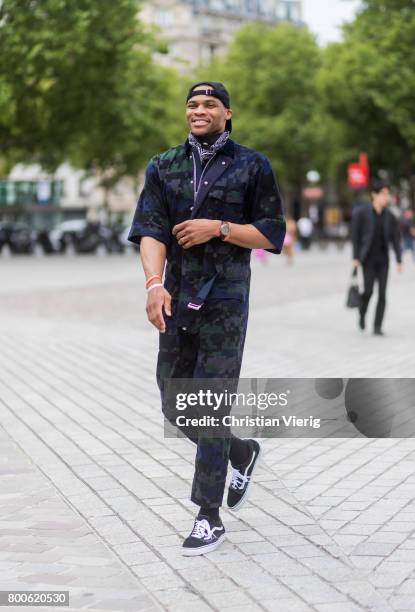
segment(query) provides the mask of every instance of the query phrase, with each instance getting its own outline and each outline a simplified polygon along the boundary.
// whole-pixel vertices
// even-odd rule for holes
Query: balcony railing
[[[299,21],[301,13],[301,0],[184,0],[188,3],[192,5],[195,13],[200,14],[212,12],[236,16],[246,19],[263,19],[273,21],[278,21],[282,19],[286,19],[294,21]]]

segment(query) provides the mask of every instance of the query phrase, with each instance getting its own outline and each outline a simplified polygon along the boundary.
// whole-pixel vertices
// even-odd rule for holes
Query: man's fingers
[[[173,235],[176,235],[178,231],[182,230],[185,226],[187,223],[187,221],[186,221],[184,222],[183,222],[174,226],[172,232]]]
[[[162,308],[164,300],[157,300],[157,302],[151,303],[146,307],[148,319],[162,334],[165,330],[165,323],[164,318],[162,312]]]
[[[193,232],[188,228],[180,231],[176,234],[176,238],[180,243],[180,240],[184,240],[185,241],[190,238],[193,234]]]
[[[150,320],[155,327],[162,333],[164,333],[165,329],[165,323],[164,318],[161,311],[157,312],[157,313],[154,318]]]
[[[196,242],[194,238],[189,236],[185,236],[184,238],[179,239],[178,244],[184,248],[189,248],[189,246],[192,246],[197,243]]]
[[[160,315],[157,320],[155,324],[155,325],[157,328],[161,333],[165,333],[166,329],[166,327],[164,319],[162,315]]]
[[[171,316],[171,296],[168,294],[166,294],[164,304],[164,308],[167,316]]]

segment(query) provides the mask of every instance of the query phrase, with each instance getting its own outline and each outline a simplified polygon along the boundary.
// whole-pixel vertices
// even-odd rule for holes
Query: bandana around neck
[[[190,131],[188,138],[190,145],[197,150],[202,164],[203,164],[214,156],[225,144],[229,138],[230,133],[228,131],[224,131],[219,137],[211,146],[207,147],[203,147],[198,141]]]

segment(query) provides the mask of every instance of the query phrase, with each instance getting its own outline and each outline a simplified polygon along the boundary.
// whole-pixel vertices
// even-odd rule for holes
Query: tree
[[[201,79],[213,74],[225,81],[231,93],[234,116],[233,124],[238,140],[265,153],[270,159],[285,190],[298,197],[304,184],[307,171],[316,166],[324,170],[322,160],[324,136],[324,122],[321,115],[315,82],[316,73],[320,65],[320,51],[312,33],[289,24],[281,24],[275,27],[255,23],[248,24],[239,30],[223,60],[216,60],[213,64],[201,70]]]
[[[360,13],[355,20],[344,29],[344,42],[330,45],[325,52],[319,80],[320,90],[326,109],[336,121],[343,123],[344,146],[356,151],[360,149],[368,151],[373,171],[388,169],[394,179],[405,177],[412,182],[412,199],[415,200],[414,172],[415,154],[415,22],[414,2],[410,0],[366,0]]]
[[[153,64],[152,55],[157,43],[143,28],[137,16],[138,2],[134,0],[1,0],[0,5],[0,149],[11,164],[17,161],[35,161],[52,170],[66,159],[81,167],[99,172],[105,185],[110,185],[126,174],[135,175],[149,156],[161,147],[167,146],[168,138],[163,122],[168,116],[164,101],[175,75]]]

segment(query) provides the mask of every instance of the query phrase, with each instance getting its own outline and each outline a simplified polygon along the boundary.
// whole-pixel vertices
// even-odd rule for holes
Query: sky
[[[337,41],[341,39],[341,32],[339,27],[343,22],[352,20],[355,12],[360,4],[359,0],[303,0],[303,19],[312,31],[317,34],[319,43],[323,45],[329,42]]]

